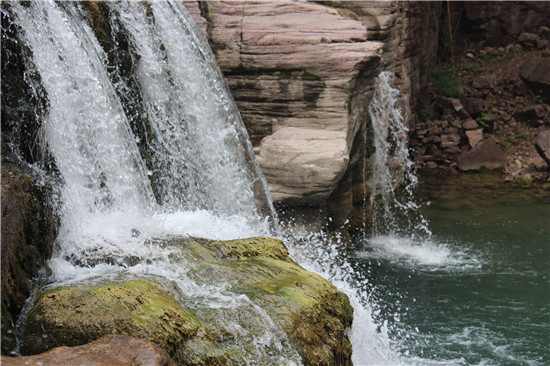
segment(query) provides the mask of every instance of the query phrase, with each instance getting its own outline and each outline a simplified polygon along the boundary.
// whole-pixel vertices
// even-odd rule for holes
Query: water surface
[[[480,175],[447,178],[427,177],[422,180],[416,193],[416,199],[422,203],[422,212],[429,222],[433,237],[418,236],[400,237],[392,234],[375,236],[361,243],[353,262],[375,308],[375,318],[387,328],[394,348],[400,353],[405,364],[421,364],[550,365],[550,191],[516,188],[500,183],[502,178]]]

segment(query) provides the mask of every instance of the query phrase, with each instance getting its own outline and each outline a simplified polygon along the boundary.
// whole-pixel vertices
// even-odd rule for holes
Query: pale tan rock
[[[345,133],[341,131],[334,131],[304,128],[286,127],[267,137],[263,140],[260,146],[259,164],[271,188],[271,194],[274,202],[291,201],[296,201],[316,203],[326,200],[336,187],[346,170],[349,160]]]
[[[471,148],[474,148],[483,138],[483,133],[482,129],[477,129],[473,130],[468,130],[465,132],[468,139],[469,144]]]

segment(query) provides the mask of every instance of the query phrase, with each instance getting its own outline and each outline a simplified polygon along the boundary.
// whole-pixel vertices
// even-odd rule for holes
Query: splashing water
[[[375,152],[372,158],[372,183],[374,199],[372,221],[374,235],[395,234],[413,235],[417,232],[429,236],[431,235],[427,222],[419,212],[419,206],[415,201],[413,191],[417,184],[417,178],[413,169],[413,162],[409,157],[407,136],[408,130],[398,105],[399,91],[390,85],[392,78],[391,73],[384,71],[378,75],[378,86],[368,109],[373,128],[373,143]],[[399,186],[400,191],[398,196],[396,190]]]
[[[216,313],[237,341],[256,345],[247,349],[250,364],[301,364],[299,356],[270,316],[244,295],[233,293],[225,286],[205,286],[189,280],[186,266],[168,260],[174,249],[147,244],[149,239],[185,235],[215,239],[233,239],[261,235],[278,236],[273,231],[276,217],[242,122],[207,44],[183,6],[176,2],[153,2],[147,5],[136,2],[106,2],[112,17],[109,24],[115,30],[124,32],[137,61],[135,70],[146,126],[151,136],[147,143],[151,156],[142,156],[129,115],[122,100],[128,100],[127,92],[106,68],[108,56],[85,21],[86,17],[80,4],[68,2],[37,1],[29,4],[9,3],[14,20],[21,29],[22,42],[32,51],[32,60],[48,98],[49,108],[42,124],[43,143],[54,159],[62,181],[59,210],[61,223],[54,253],[49,263],[51,274],[49,280],[56,284],[70,284],[130,275],[162,277],[175,284],[193,303],[205,306],[193,310]],[[304,237],[295,233],[284,237],[294,258],[305,267],[324,276],[350,297],[355,313],[352,335],[354,364],[395,364],[399,358],[392,352],[386,325],[374,322],[367,292],[352,285],[355,274],[336,246],[330,246],[322,235]],[[258,328],[253,332],[243,329],[231,318],[235,311],[257,319]],[[133,265],[127,265],[127,258],[148,258]],[[308,242],[307,248],[296,244],[304,240]],[[342,266],[332,266],[337,260]]]

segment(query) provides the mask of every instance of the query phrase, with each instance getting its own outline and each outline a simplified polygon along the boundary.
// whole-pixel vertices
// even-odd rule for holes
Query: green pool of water
[[[401,354],[404,364],[513,365],[550,365],[550,190],[524,189],[501,183],[502,178],[480,175],[446,178],[423,178],[415,195],[422,206],[422,213],[429,222],[433,236],[411,236],[381,235],[362,240],[353,260],[359,282],[368,290],[376,319],[389,333],[393,347]]]

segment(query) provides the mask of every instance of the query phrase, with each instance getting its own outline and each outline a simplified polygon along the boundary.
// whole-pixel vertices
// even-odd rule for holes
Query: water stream
[[[54,172],[35,163],[34,170],[59,181],[58,203],[61,225],[46,281],[50,284],[67,284],[119,278],[127,275],[163,277],[178,287],[185,306],[198,313],[212,313],[233,330],[234,347],[246,347],[247,364],[301,364],[301,358],[269,315],[244,296],[221,286],[203,286],[189,280],[186,267],[168,260],[174,249],[149,244],[148,239],[178,236],[231,239],[262,235],[283,237],[288,245],[293,258],[306,268],[321,274],[348,294],[356,312],[350,337],[354,348],[353,360],[356,365],[455,363],[486,363],[497,351],[468,356],[464,348],[485,334],[496,334],[507,341],[491,343],[520,360],[533,360],[532,365],[548,361],[547,354],[515,352],[507,340],[518,333],[504,334],[483,322],[430,324],[429,315],[434,308],[449,317],[467,308],[439,308],[432,304],[454,302],[454,294],[442,299],[410,280],[426,283],[435,278],[447,283],[467,277],[461,290],[480,291],[470,273],[487,273],[500,280],[501,259],[491,262],[492,255],[480,249],[485,240],[473,241],[442,235],[434,222],[432,236],[425,218],[435,216],[418,205],[414,199],[416,180],[407,157],[406,132],[396,101],[398,92],[391,86],[391,75],[382,72],[370,112],[375,132],[374,188],[381,199],[375,200],[373,235],[356,243],[359,249],[349,261],[340,251],[340,242],[321,233],[284,232],[276,230],[277,219],[240,116],[207,43],[181,2],[107,2],[111,32],[123,36],[112,40],[119,47],[125,41],[133,67],[129,80],[116,68],[109,67],[112,57],[89,25],[82,3],[39,1],[27,3],[9,2],[10,19],[19,27],[20,40],[29,50],[29,74],[37,75],[47,97],[47,112],[41,115],[41,145],[55,163]],[[232,315],[237,312],[255,320],[257,326],[253,331],[240,328]],[[532,265],[533,277],[525,276],[538,286],[541,275],[547,282],[548,272],[526,260],[524,269]],[[548,313],[542,299],[538,308],[527,307],[534,314],[533,327]],[[532,258],[545,249],[534,244]],[[403,194],[396,190],[398,181],[405,182]],[[533,331],[537,339],[544,338],[546,333]],[[543,227],[538,227],[540,237],[547,237]],[[473,312],[463,311],[461,317],[472,316]],[[518,270],[510,263],[509,272]]]
[[[369,109],[374,131],[373,186],[378,197],[373,200],[373,234],[358,239],[354,256],[350,259],[355,287],[368,294],[374,324],[379,324],[387,335],[397,363],[411,365],[544,365],[550,363],[550,292],[548,287],[550,278],[550,194],[543,190],[524,191],[504,184],[498,175],[465,175],[461,177],[426,177],[419,184],[408,155],[406,140],[407,131],[396,103],[399,92],[391,86],[391,75],[383,72],[379,77],[379,85]]]

